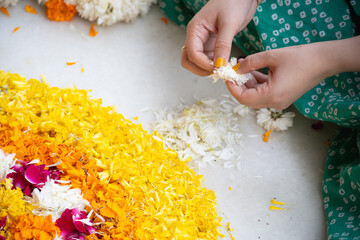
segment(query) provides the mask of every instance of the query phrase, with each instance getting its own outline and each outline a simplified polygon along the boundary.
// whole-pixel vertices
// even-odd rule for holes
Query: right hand
[[[193,18],[189,23],[187,27],[187,36],[185,44],[186,48],[183,49],[181,59],[182,66],[195,74],[202,76],[207,76],[213,71],[214,67],[211,63],[212,59],[217,67],[224,64],[229,60],[233,37],[242,30],[251,20],[255,13],[257,5],[257,0],[210,0]]]

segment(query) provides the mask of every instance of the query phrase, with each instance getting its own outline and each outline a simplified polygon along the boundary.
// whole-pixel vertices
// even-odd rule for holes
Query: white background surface
[[[39,78],[42,73],[51,85],[65,87],[77,86],[82,89],[93,89],[92,96],[103,99],[104,105],[117,105],[117,110],[128,118],[139,116],[138,123],[143,123],[145,128],[153,117],[152,113],[138,113],[145,108],[158,110],[175,105],[180,97],[190,104],[195,102],[194,97],[218,97],[222,94],[229,94],[223,82],[212,84],[210,79],[197,77],[180,67],[180,52],[185,39],[185,31],[170,22],[167,26],[160,19],[164,15],[154,6],[149,13],[132,24],[118,24],[108,27],[96,27],[99,33],[95,38],[90,38],[88,34],[91,23],[77,17],[71,22],[51,22],[46,19],[44,7],[39,7],[35,1],[21,1],[16,7],[9,8],[10,18],[0,13],[0,69],[17,73],[29,78]],[[306,119],[297,112],[294,127],[283,133],[272,133],[268,143],[262,142],[262,138],[246,138],[247,134],[261,134],[265,131],[256,125],[254,116],[249,116],[240,123],[245,136],[243,140],[241,170],[225,169],[220,164],[201,170],[207,187],[214,190],[217,197],[219,214],[223,219],[224,226],[229,221],[234,229],[234,239],[291,240],[325,240],[326,232],[321,193],[321,180],[327,149],[325,142],[334,137],[336,133],[333,125],[327,125],[320,131],[313,130],[310,125],[316,121]],[[286,211],[269,211],[271,198],[288,203]],[[27,2],[38,10],[39,14],[35,15],[25,12],[24,7]],[[74,65],[67,67],[66,62],[78,62]],[[19,31],[12,33],[13,28],[20,26]],[[82,74],[81,67],[85,70]]]

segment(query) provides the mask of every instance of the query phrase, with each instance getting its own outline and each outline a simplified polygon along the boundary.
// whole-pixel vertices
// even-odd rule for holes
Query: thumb
[[[220,67],[225,65],[229,58],[232,45],[232,41],[236,33],[235,27],[231,25],[233,25],[234,24],[224,21],[220,21],[218,27],[218,35],[215,43],[214,50],[214,63],[215,67]]]
[[[271,68],[272,65],[273,67],[273,59],[271,49],[270,51],[266,51],[257,53],[250,55],[248,55],[245,59],[241,61],[239,68],[237,72],[242,74],[247,73],[263,68],[267,67]]]

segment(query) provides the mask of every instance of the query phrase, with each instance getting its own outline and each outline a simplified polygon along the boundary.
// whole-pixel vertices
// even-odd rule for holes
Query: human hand
[[[182,66],[195,74],[202,76],[207,76],[213,71],[214,67],[211,63],[214,58],[215,66],[219,67],[223,65],[228,61],[230,54],[233,37],[245,27],[251,20],[255,13],[257,4],[257,0],[228,0],[224,2],[223,0],[210,0],[194,17],[189,23],[187,27],[187,36],[185,44],[186,48],[183,49],[181,59]]]
[[[240,61],[240,65],[238,73],[246,73],[251,72],[254,77],[241,87],[228,81],[226,84],[231,94],[242,104],[256,108],[270,108],[285,109],[299,98],[326,78],[339,72],[336,66],[336,54],[331,53],[331,48],[328,48],[328,43],[316,43],[312,44],[302,45],[266,51],[251,55]],[[255,70],[265,67],[269,68],[268,76]]]

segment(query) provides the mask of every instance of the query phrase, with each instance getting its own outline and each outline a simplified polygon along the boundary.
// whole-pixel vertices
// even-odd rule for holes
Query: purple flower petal
[[[29,165],[26,170],[24,175],[25,177],[30,183],[35,184],[45,183],[49,174],[49,171],[45,170],[44,171],[42,166]]]
[[[49,169],[50,171],[50,175],[49,175],[51,179],[55,180],[59,180],[61,175],[61,174],[60,170],[56,169],[56,167],[51,167],[53,168]]]
[[[63,237],[65,237],[72,233],[75,228],[73,222],[71,211],[68,209],[66,209],[62,214],[60,218],[57,220],[55,225],[60,228],[62,238]]]
[[[23,190],[23,189],[27,188],[29,184],[23,176],[24,175],[13,173],[12,174],[14,175],[12,183],[13,185],[14,190],[17,186],[18,187]],[[12,177],[11,175],[10,179]]]
[[[87,229],[87,234],[91,234],[96,232],[96,229],[92,226],[85,225],[86,231]]]
[[[31,191],[30,187],[28,187],[24,189],[23,192],[25,195],[30,196],[31,196],[32,189]]]
[[[7,219],[7,216],[6,216],[2,218],[0,222],[0,231],[3,230],[4,226],[5,227]]]
[[[74,223],[75,228],[81,233],[87,233],[87,230],[82,222],[78,221],[75,220]]]

